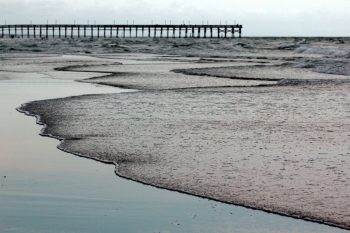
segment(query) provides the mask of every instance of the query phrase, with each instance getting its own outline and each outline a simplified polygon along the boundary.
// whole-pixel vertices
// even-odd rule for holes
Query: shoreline
[[[68,139],[57,136],[45,133],[44,132],[48,125],[41,121],[40,115],[31,114],[29,111],[24,110],[26,105],[31,103],[30,101],[17,109],[17,110],[29,116],[36,117],[37,123],[43,127],[40,133],[41,136],[48,137],[56,139],[60,142],[57,148],[63,151],[77,156],[94,160],[102,163],[109,164],[113,164],[115,167],[115,174],[120,177],[129,180],[140,183],[146,185],[158,188],[194,196],[205,199],[216,201],[227,204],[244,207],[249,209],[262,211],[268,213],[276,214],[282,216],[289,217],[306,221],[325,225],[341,229],[350,230],[350,228],[348,227],[330,222],[320,220],[311,218],[307,216],[277,212],[244,204],[225,201],[206,196],[200,195],[185,191],[162,186],[145,182],[141,180],[138,180],[128,176],[124,175],[118,171],[118,163],[111,161],[106,160],[102,160],[95,158],[82,154],[72,151],[59,146]],[[100,73],[95,71],[80,71],[75,69],[81,66],[76,67],[74,66],[68,66],[66,67],[61,67],[55,68],[55,70],[65,72],[65,71],[76,72],[85,72]],[[85,80],[102,78],[106,76],[113,76],[116,72],[103,72],[99,72],[102,73],[107,74],[102,76],[95,76],[91,78],[79,80],[74,80],[78,82],[89,83]],[[115,87],[114,85],[103,83],[99,83],[97,84]],[[278,86],[278,84],[272,85],[270,86]],[[139,91],[148,91],[146,90],[136,90]],[[66,97],[67,99],[72,98],[70,97]],[[69,137],[68,140],[72,140]]]
[[[44,133],[46,127],[50,127],[42,122],[40,115],[31,114],[29,111],[26,112],[20,109],[21,108],[35,101],[31,101],[24,104],[16,109],[19,112],[23,113],[24,115],[31,116],[36,118],[36,123],[41,126],[40,135],[45,137],[52,138],[58,140],[60,144],[56,147],[60,150],[77,156],[78,157],[88,158],[92,160],[107,164],[114,164],[115,173],[117,176],[127,180],[135,181],[142,184],[166,190],[174,191],[178,193],[182,193],[196,197],[200,197],[202,199],[218,201],[218,202],[236,206],[240,206],[254,210],[262,211],[268,213],[272,213],[277,215],[284,216],[291,218],[304,220],[308,222],[318,223],[320,224],[338,228],[343,229],[349,230],[349,228],[345,228],[341,226],[326,222],[316,221],[312,219],[308,219],[304,217],[296,216],[292,216],[287,214],[270,211],[245,205],[236,204],[231,202],[227,202],[206,196],[198,195],[188,192],[170,188],[159,186],[138,180],[129,177],[124,175],[117,170],[119,165],[115,162],[107,160],[102,160],[90,157],[87,155],[77,153],[66,150],[59,145],[64,142],[67,138],[57,136]],[[88,71],[66,70],[72,72],[83,72],[99,73],[93,71]],[[90,84],[90,85],[95,83],[84,82],[85,78],[81,80],[75,80],[73,81]],[[115,87],[114,85],[102,83],[97,83],[97,84]],[[107,74],[111,75],[113,73],[102,71],[100,73]],[[200,88],[216,88],[214,87],[197,87]],[[91,96],[91,94],[86,94],[85,96]],[[197,89],[192,87],[189,89]],[[165,89],[165,91],[169,91],[169,89]],[[95,75],[92,79],[96,78]],[[66,67],[60,67],[64,69]],[[175,88],[170,90],[176,90]],[[71,98],[71,96],[65,98]],[[137,92],[142,91],[141,89]],[[91,79],[90,77],[86,79]]]
[[[68,139],[44,133],[43,132],[47,126],[46,124],[40,121],[40,115],[34,115],[27,111],[19,109],[22,107],[18,107],[17,111],[28,116],[36,118],[36,124],[42,126],[41,132],[39,134],[40,136],[45,137],[56,139],[59,143],[57,149],[70,154],[83,158],[91,160],[105,164],[112,165],[115,167],[115,173],[118,177],[135,182],[148,186],[156,188],[170,191],[175,192],[182,194],[189,195],[200,198],[214,201],[226,204],[247,208],[253,210],[262,211],[271,214],[279,215],[280,216],[292,218],[309,222],[315,223],[346,230],[350,230],[349,228],[329,222],[324,222],[310,218],[301,216],[293,215],[271,211],[255,207],[237,203],[227,202],[222,200],[200,195],[195,194],[188,192],[155,185],[148,183],[126,176],[125,176],[118,172],[118,164],[114,162],[106,160],[101,160],[94,158],[90,157],[86,155],[73,152],[60,147],[60,144]],[[23,104],[29,104],[31,102]]]
[[[91,160],[105,164],[112,165],[115,167],[115,175],[121,178],[142,184],[143,185],[149,186],[160,189],[196,197],[203,199],[210,200],[218,202],[225,204],[247,208],[252,210],[261,211],[267,213],[291,218],[308,222],[315,223],[337,228],[346,230],[350,230],[350,228],[345,226],[335,224],[331,222],[322,221],[305,216],[291,215],[287,213],[276,212],[256,207],[238,203],[229,202],[218,199],[213,198],[206,196],[194,194],[193,193],[169,188],[156,185],[141,181],[124,175],[118,172],[118,164],[112,161],[96,159],[83,154],[80,154],[60,147],[60,144],[68,139],[57,136],[44,133],[43,132],[47,126],[46,124],[40,121],[40,115],[34,115],[27,111],[19,109],[22,107],[18,107],[17,111],[28,116],[36,118],[37,122],[35,123],[42,126],[41,132],[39,134],[40,136],[45,137],[56,139],[59,143],[57,149],[70,154],[83,158]],[[29,104],[29,102],[25,104]]]
[[[73,156],[69,153],[65,153],[57,149],[57,139],[49,140],[49,136],[37,137],[38,131],[43,129],[42,125],[33,124],[32,119],[23,113],[19,114],[13,107],[16,118],[24,119],[24,126],[33,129],[25,133],[31,137],[30,142],[37,141],[32,146],[40,151],[40,156],[36,157],[38,152],[26,149],[26,145],[21,145],[28,156],[19,160],[16,164],[23,166],[34,163],[39,171],[42,165],[41,160],[47,160],[50,164],[44,164],[45,169],[60,169],[56,172],[42,173],[42,178],[33,177],[29,174],[21,172],[14,173],[9,166],[4,172],[7,177],[5,181],[0,178],[0,231],[8,232],[9,226],[17,228],[13,232],[24,233],[30,230],[59,233],[63,231],[78,233],[96,232],[98,226],[103,223],[103,232],[109,232],[122,229],[123,232],[130,233],[140,230],[144,232],[167,232],[166,230],[177,233],[184,232],[215,232],[224,233],[233,228],[248,233],[257,228],[266,230],[262,232],[270,232],[265,229],[283,229],[283,224],[301,228],[301,232],[310,233],[309,229],[318,229],[322,232],[332,232],[326,227],[275,216],[270,216],[263,213],[204,199],[152,187],[120,178],[111,172],[110,167],[100,161]],[[0,89],[4,83],[15,83],[16,87],[22,83],[31,83],[31,80],[11,80],[0,83]],[[45,89],[52,81],[54,89],[57,81],[40,77]],[[29,183],[29,188],[24,184],[17,186],[15,180],[22,179],[26,178],[22,182]],[[24,128],[14,128],[13,132],[22,135]],[[282,224],[268,225],[277,218]],[[37,190],[38,183],[43,183],[41,187],[45,190]],[[140,224],[126,224],[131,221],[138,221]],[[81,214],[91,209],[91,215]],[[76,88],[80,88],[81,84],[77,83]],[[29,159],[33,161],[29,163],[24,159]],[[50,229],[44,227],[49,223]],[[92,84],[84,84],[86,88]],[[199,229],[197,224],[203,225]],[[67,172],[66,169],[75,169]],[[34,87],[39,82],[34,82]],[[46,180],[44,184],[41,179]],[[8,215],[10,209],[12,214]],[[1,159],[4,154],[0,154]],[[134,216],[131,220],[130,216]]]

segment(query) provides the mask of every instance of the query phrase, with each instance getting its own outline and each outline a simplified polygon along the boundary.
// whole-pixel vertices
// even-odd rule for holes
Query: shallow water
[[[0,122],[0,221],[0,232],[7,232],[126,232],[263,232],[348,232],[343,230],[322,225],[246,209],[151,187],[143,185],[116,177],[113,172],[113,166],[74,156],[63,152],[56,149],[57,140],[37,136],[41,126],[34,125],[35,119],[16,112],[15,108],[26,101],[92,93],[104,93],[121,91],[116,89],[105,87],[96,87],[90,84],[86,84],[42,78],[36,79],[5,80],[0,82],[0,105],[1,109]]]
[[[266,39],[264,45],[275,51],[266,52],[267,48],[249,52],[249,56],[243,57],[239,54],[231,54],[231,58],[199,57],[163,56],[148,54],[104,54],[97,57],[106,64],[98,65],[94,60],[85,65],[92,58],[85,57],[83,64],[72,55],[69,60],[75,60],[74,66],[68,66],[71,73],[84,71],[88,73],[95,72],[98,76],[82,81],[147,90],[142,92],[119,95],[91,96],[38,102],[27,105],[22,109],[41,116],[49,126],[44,133],[74,140],[66,140],[59,147],[65,150],[99,160],[119,163],[117,173],[122,176],[157,186],[242,205],[317,221],[349,227],[349,156],[349,104],[349,76],[340,74],[347,69],[346,55],[338,53],[332,55],[306,54],[302,57],[295,51],[276,51]],[[333,41],[319,45],[314,42],[311,46],[319,46],[321,52],[324,46],[332,46],[333,51],[339,51],[348,45],[337,46]],[[325,63],[335,66],[327,71],[341,71],[336,75],[318,71],[317,67]],[[272,77],[275,81],[261,81]],[[40,64],[48,64],[44,61],[35,61]],[[199,74],[193,76],[182,73]],[[198,50],[197,44],[191,47]],[[287,42],[281,39],[278,43]]]
[[[119,165],[117,171],[120,175],[149,184],[229,202],[271,211],[347,226],[349,205],[348,201],[350,175],[349,170],[349,125],[348,84],[341,85],[253,87],[237,88],[219,88],[199,90],[155,91],[147,91],[123,94],[97,95],[34,102],[23,107],[24,110],[41,117],[42,122],[48,125],[43,133],[65,138],[59,148],[99,160],[115,162]]]

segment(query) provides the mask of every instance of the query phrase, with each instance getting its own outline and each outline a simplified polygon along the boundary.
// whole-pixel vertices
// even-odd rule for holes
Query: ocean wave
[[[296,53],[309,54],[314,54],[331,56],[335,57],[346,58],[350,58],[350,48],[337,48],[331,47],[333,48],[325,47],[300,47],[295,50]]]
[[[46,52],[59,53],[83,53],[87,51],[91,53],[117,53],[130,52],[167,54],[187,56],[215,57],[233,57],[244,54],[260,56],[279,56],[283,57],[283,52],[289,53],[293,50],[295,54],[317,54],[321,55],[348,58],[350,57],[350,39],[346,38],[332,40],[328,38],[264,38],[218,39],[177,38],[93,38],[52,38],[44,40],[29,38],[17,39],[1,39],[0,52],[8,52],[7,47],[11,47],[18,51],[30,51],[31,48],[41,49]]]
[[[297,79],[283,79],[279,81],[278,80],[278,85],[281,86],[329,86],[342,85],[346,84],[346,85],[350,84],[350,78],[349,80],[343,79],[344,80],[336,79],[311,79],[307,80]]]
[[[325,59],[327,60],[313,59],[304,59],[293,66],[296,68],[303,68],[312,69],[314,72],[321,73],[329,74],[340,75],[350,76],[350,61],[345,60]]]

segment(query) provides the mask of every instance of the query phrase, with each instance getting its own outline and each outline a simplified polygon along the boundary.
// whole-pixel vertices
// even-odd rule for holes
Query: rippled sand
[[[257,53],[258,47],[250,50],[250,54],[220,58],[196,57],[166,57],[137,54],[99,55],[105,64],[93,64],[89,66],[74,65],[62,70],[73,72],[81,71],[95,73],[99,76],[81,81],[140,89],[144,91],[120,94],[91,95],[35,102],[24,105],[21,109],[29,114],[40,116],[40,122],[46,125],[43,134],[64,139],[59,146],[62,150],[99,160],[113,162],[117,165],[116,173],[121,176],[157,186],[236,204],[339,226],[350,229],[350,91],[346,53],[341,55],[340,50],[348,47],[342,43],[339,52],[329,51],[316,43],[304,49],[300,43],[284,52],[285,46],[269,53]],[[329,69],[321,69],[320,61],[326,61]],[[336,67],[343,63],[335,76]],[[274,81],[266,81],[270,77]]]

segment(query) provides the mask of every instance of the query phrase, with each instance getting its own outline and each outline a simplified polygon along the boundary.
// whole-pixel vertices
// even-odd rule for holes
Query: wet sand
[[[115,86],[142,87],[147,91],[126,94],[94,95],[35,102],[25,105],[21,109],[32,115],[40,116],[40,122],[48,126],[42,134],[66,139],[58,146],[63,150],[98,160],[117,164],[116,173],[123,177],[160,187],[281,214],[348,228],[349,218],[349,167],[349,110],[348,99],[349,82],[327,82],[331,80],[347,79],[343,76],[339,79],[332,74],[325,79],[323,74],[307,80],[322,80],[311,85],[281,85],[271,86],[261,85],[251,81],[252,87],[246,87],[251,80],[244,80],[247,84],[240,88],[240,80],[209,77],[196,79],[182,74],[173,74],[173,68],[203,66],[195,62],[158,62],[148,56],[132,55],[131,57],[113,60],[126,65],[106,65],[99,67],[77,67],[75,71],[107,72],[107,81],[105,76],[88,80]],[[176,76],[189,79],[190,83],[177,80]],[[219,67],[227,64],[215,62],[212,66]],[[166,86],[159,85],[161,79],[166,79]],[[151,71],[151,75],[142,75],[146,70]],[[115,70],[121,72],[122,76],[116,75]]]
[[[348,90],[348,86],[319,88],[289,87],[277,90],[273,88],[220,89],[200,91],[180,91],[146,92],[118,95],[97,95],[37,102],[26,105],[22,109],[41,117],[39,121],[50,126],[44,130],[43,135],[55,135],[65,139],[59,147],[64,150],[99,160],[117,163],[117,174],[141,182],[232,203],[346,227],[348,221],[349,167],[349,131]],[[87,123],[90,127],[81,127]]]
[[[159,53],[176,55],[126,54],[94,54],[94,61],[87,57],[81,63],[70,56],[71,62],[58,69],[71,74],[82,72],[95,78],[83,78],[78,81],[144,90],[138,92],[122,94],[91,95],[32,102],[22,106],[21,111],[40,117],[39,122],[45,125],[43,135],[62,139],[59,149],[78,155],[116,164],[117,175],[151,185],[244,206],[345,228],[349,228],[349,170],[347,166],[349,155],[349,86],[348,71],[349,41],[341,38],[321,39],[254,39],[236,41],[172,41],[160,42],[150,46],[151,41],[135,42],[128,47],[129,51],[154,51]],[[52,71],[55,61],[47,62],[42,60],[36,65],[39,70],[44,67]],[[75,44],[79,50],[85,46],[86,42]],[[7,59],[3,59],[4,67],[12,65]],[[103,42],[101,51],[111,47]],[[52,78],[58,78],[57,73],[53,71]],[[62,50],[72,50],[69,46]],[[179,55],[192,55],[187,58]]]
[[[0,188],[0,232],[109,232],[113,231],[132,232],[304,232],[346,232],[342,230],[317,224],[274,215],[229,205],[142,185],[113,176],[113,166],[111,166],[82,158],[72,156],[56,149],[57,140],[36,136],[42,126],[34,125],[34,119],[14,111],[20,104],[37,99],[49,99],[66,96],[99,93],[117,92],[121,91],[114,88],[103,87],[95,87],[90,84],[77,83],[70,80],[73,76],[69,73],[57,73],[49,70],[40,74],[30,71],[29,66],[26,72],[12,74],[15,79],[0,81],[1,96],[0,100],[2,112],[1,119]],[[75,73],[75,79],[86,78],[87,73]]]

